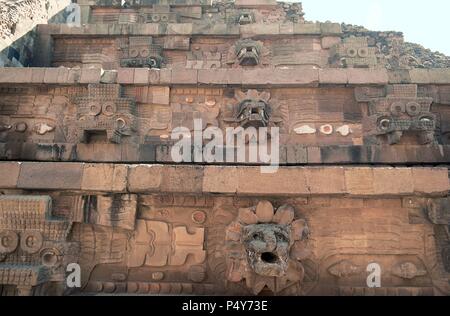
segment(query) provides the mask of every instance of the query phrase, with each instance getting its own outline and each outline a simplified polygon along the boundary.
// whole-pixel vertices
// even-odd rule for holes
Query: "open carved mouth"
[[[276,264],[279,260],[278,256],[275,254],[271,252],[265,252],[261,254],[261,260],[265,263],[272,264]]]
[[[270,108],[266,103],[261,101],[257,102],[250,100],[242,102],[239,112],[238,119],[241,124],[241,126],[246,127],[250,126],[257,127],[265,127],[269,124],[270,114]]]
[[[259,64],[259,53],[256,47],[250,46],[246,46],[248,47],[243,47],[239,52],[238,56],[237,57],[241,66],[255,66]]]

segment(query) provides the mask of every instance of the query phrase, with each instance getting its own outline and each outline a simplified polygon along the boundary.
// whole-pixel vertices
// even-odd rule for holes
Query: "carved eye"
[[[156,59],[154,58],[150,58],[149,63],[150,67],[154,68],[158,66],[158,63]]]
[[[379,129],[383,131],[386,131],[390,129],[392,124],[392,120],[390,118],[384,117],[379,120],[378,125]]]
[[[262,233],[261,233],[257,232],[259,233],[254,233],[252,237],[253,240],[260,241],[264,241],[264,235],[263,237]]]
[[[156,14],[153,14],[152,17],[152,22],[159,22],[161,19],[160,15]]]
[[[406,110],[409,115],[412,116],[416,116],[420,114],[421,110],[421,106],[419,103],[415,102],[409,102],[406,106]]]
[[[283,235],[285,234],[279,233],[275,233],[275,236],[278,242],[286,242],[290,241],[288,240],[287,236]]]
[[[117,122],[117,126],[120,130],[121,129],[125,128],[127,124],[125,120],[126,119],[120,118],[119,118],[115,121]]]
[[[360,48],[359,50],[358,48],[358,53],[359,57],[363,58],[367,58],[369,56],[369,52],[367,48]]]
[[[19,237],[17,233],[12,231],[0,231],[0,253],[4,254],[8,254],[14,252],[18,246],[19,244]]]
[[[130,49],[129,54],[131,58],[134,58],[138,57],[139,53],[140,52],[136,49]]]
[[[357,57],[358,53],[358,51],[357,50],[353,48],[349,48],[347,51],[347,55],[350,57]]]
[[[53,267],[57,266],[59,259],[60,254],[58,250],[49,248],[41,251],[40,255],[42,264],[45,266],[50,268]]]
[[[103,114],[107,116],[111,116],[115,114],[116,112],[116,106],[114,102],[105,102],[107,103],[103,104],[102,110]]]
[[[142,49],[140,52],[140,56],[144,58],[148,57],[150,54],[150,53],[149,49]]]
[[[102,108],[100,104],[96,102],[91,102],[89,105],[89,115],[95,116],[100,114],[102,109]]]
[[[390,109],[392,114],[396,116],[399,116],[400,114],[405,112],[405,105],[401,102],[393,102]]]

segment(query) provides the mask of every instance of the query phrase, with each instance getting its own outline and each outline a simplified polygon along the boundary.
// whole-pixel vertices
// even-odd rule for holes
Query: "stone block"
[[[103,83],[108,84],[112,84],[117,82],[118,72],[117,70],[105,70],[103,74],[102,75],[100,82]]]
[[[254,69],[252,70],[244,70],[242,74],[242,84],[246,84],[271,85],[290,85],[294,86],[299,85],[314,85],[318,84],[319,80],[319,71],[314,69],[299,71],[295,69]]]
[[[399,195],[412,194],[414,191],[414,185],[412,175],[412,170],[409,168],[373,168],[374,184],[374,194],[379,195]]]
[[[348,82],[348,74],[346,70],[344,69],[334,69],[328,68],[330,69],[320,69],[319,72],[319,80],[320,84],[347,84]]]
[[[349,84],[374,84],[383,85],[388,84],[389,80],[389,76],[388,75],[387,70],[383,69],[378,70],[366,69],[347,69],[348,81]]]
[[[44,83],[45,73],[46,68],[32,68],[32,77],[31,82],[34,83]]]
[[[320,24],[321,32],[323,35],[332,34],[340,34],[342,33],[342,29],[340,24],[336,23],[322,23]]]
[[[288,195],[309,194],[310,192],[307,185],[306,178],[306,174],[304,169],[294,168],[280,168],[276,173],[268,174],[261,173],[261,169],[258,167],[241,167],[237,169],[238,179],[238,187],[237,194],[260,195],[275,194]]]
[[[119,68],[118,70],[117,83],[122,84],[133,84],[134,82],[134,77],[135,69],[133,68]]]
[[[21,163],[15,162],[1,162],[0,165],[0,189],[9,189],[16,188],[17,186],[19,175]]]
[[[63,163],[55,162],[49,163],[45,162],[41,163],[30,162],[26,162],[21,164],[21,167],[18,184],[18,188],[23,189],[61,190],[79,190],[81,187],[83,172],[83,164],[79,163]]]
[[[311,194],[344,194],[346,191],[345,185],[344,168],[340,167],[328,168],[306,168],[305,170],[307,186]]]
[[[308,162],[309,164],[318,163],[322,163],[321,152],[321,151],[320,147],[309,147],[307,148],[308,156]]]
[[[79,82],[82,83],[99,83],[101,78],[102,70],[103,69],[95,68],[83,68],[81,71],[81,77]]]
[[[236,167],[206,166],[204,170],[203,183],[203,192],[212,193],[229,193],[233,194],[237,192],[238,186],[238,176]]]
[[[100,162],[121,161],[122,159],[121,151],[121,147],[115,144],[97,143],[91,144],[77,144],[77,156],[79,160],[84,161]]]
[[[449,68],[445,68],[443,69],[429,69],[428,72],[430,83],[439,84],[449,84],[450,82],[450,70]]]
[[[236,0],[235,2],[235,6],[237,7],[241,7],[245,8],[250,7],[257,7],[272,6],[276,6],[277,4],[276,0]]]
[[[193,24],[191,23],[179,23],[175,24],[171,23],[172,24],[168,24],[167,29],[167,35],[191,35],[193,31]]]
[[[161,69],[159,72],[159,83],[162,84],[171,84],[172,76],[172,69],[168,69],[164,68],[166,69]]]
[[[172,70],[171,83],[174,84],[197,84],[198,80],[198,70],[194,69],[176,69]]]
[[[77,83],[80,81],[81,75],[81,69],[79,68],[71,68],[70,70],[69,68],[67,82],[69,84],[73,83]]]
[[[149,69],[147,68],[138,68],[134,69],[134,81],[133,79],[134,84],[145,84],[145,85],[149,84]]]
[[[198,83],[201,84],[227,84],[228,82],[228,70],[226,69],[205,69],[203,70],[199,70],[198,73]]]
[[[286,163],[289,164],[304,164],[308,163],[308,160],[307,147],[306,147],[299,145],[287,145],[286,148]]]
[[[450,189],[448,169],[444,168],[412,168],[412,174],[414,186],[414,192],[422,194],[442,194],[446,195]]]
[[[58,78],[59,70],[58,68],[45,68],[44,81],[44,83],[53,84],[58,82]]]
[[[69,69],[64,67],[59,67],[58,70],[57,83],[62,84],[67,84],[68,82],[69,73]]]
[[[128,191],[132,193],[147,192],[159,192],[162,180],[163,174],[163,167],[159,165],[133,165],[129,167],[128,176]]]
[[[127,175],[128,169],[126,165],[102,164],[95,163],[93,164],[87,164],[84,166],[83,177],[81,187],[82,190],[91,191],[120,192],[126,192],[127,186]]]
[[[336,45],[341,43],[341,38],[338,36],[326,36],[322,38],[322,48],[325,49],[329,49]]]
[[[241,35],[247,36],[252,35],[279,35],[280,31],[279,24],[275,23],[273,24],[253,24],[241,25],[240,27],[240,31]]]
[[[416,84],[424,84],[429,83],[431,82],[430,73],[425,69],[411,69],[409,72],[410,77],[411,79],[411,83]]]
[[[203,166],[164,166],[162,179],[161,184],[161,191],[165,192],[184,193],[201,193],[203,188]]]
[[[161,70],[151,69],[149,69],[148,72],[148,80],[150,85],[160,84],[160,76]],[[170,78],[169,79],[170,81]]]
[[[32,81],[32,68],[20,68],[8,67],[6,68],[0,68],[0,83],[31,83]]]
[[[300,34],[308,35],[313,34],[320,35],[321,33],[321,27],[319,23],[298,23],[294,24],[294,34],[297,34],[302,35]]]
[[[165,105],[169,105],[170,101],[170,88],[168,87],[160,86],[162,87],[157,86],[157,87],[154,86],[149,88],[149,95],[151,99],[151,103]]]
[[[294,34],[294,23],[292,22],[284,22],[286,23],[279,24],[279,31],[280,35],[290,35]]]
[[[345,183],[347,192],[351,195],[371,195],[374,193],[373,180],[374,176],[373,172],[373,168],[361,168],[345,168]]]

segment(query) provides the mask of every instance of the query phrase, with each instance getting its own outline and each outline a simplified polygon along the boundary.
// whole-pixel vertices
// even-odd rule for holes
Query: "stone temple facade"
[[[191,0],[77,0],[81,14],[81,25],[43,24],[34,28],[27,67],[0,67],[0,295],[150,294],[252,295],[450,295],[450,204],[449,191],[450,133],[450,69],[416,61],[418,57],[402,53],[402,39],[386,50],[372,33],[352,33],[339,24],[306,22],[301,4],[259,0],[214,1]],[[190,136],[214,126],[219,132],[230,128],[263,126],[279,129],[279,169],[273,173],[261,173],[263,162],[176,162],[172,154],[176,141],[171,138],[174,128],[185,127]],[[80,266],[80,287],[67,285],[67,266]],[[378,273],[378,282],[373,288],[367,280]],[[240,145],[249,150],[250,141]],[[193,122],[202,119],[200,127]]]

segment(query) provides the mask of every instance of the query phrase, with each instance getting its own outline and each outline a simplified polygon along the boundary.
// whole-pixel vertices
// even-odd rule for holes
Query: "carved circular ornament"
[[[161,20],[161,16],[158,14],[153,14],[152,17],[152,21],[155,22],[159,22]]]
[[[43,249],[40,253],[40,255],[41,261],[43,265],[50,268],[59,266],[61,259],[61,254],[59,250],[55,248],[46,248],[48,249]]]
[[[122,129],[126,128],[127,124],[126,120],[123,118],[118,118],[116,121],[117,127],[118,129]]]
[[[21,249],[27,253],[32,254],[36,253],[42,248],[43,242],[43,238],[42,234],[38,231],[28,231],[21,234],[20,245]]]
[[[305,272],[302,261],[306,259],[310,253],[307,248],[306,242],[309,232],[306,221],[302,219],[295,219],[295,209],[289,205],[284,205],[275,210],[272,204],[267,201],[260,201],[256,207],[239,209],[238,218],[227,227],[225,239],[227,256],[226,257],[226,277],[229,282],[240,283],[245,280],[245,284],[253,294],[260,294],[266,287],[275,294],[283,293],[292,287],[296,290],[301,287]]]
[[[116,105],[114,102],[108,101],[109,102],[105,102],[102,106],[102,113],[107,116],[113,116],[116,112],[117,110]]]
[[[96,116],[100,114],[102,110],[102,109],[101,105],[97,102],[90,102],[89,105],[89,115],[94,116]]]
[[[383,131],[387,131],[392,127],[392,123],[393,123],[391,119],[387,117],[383,117],[378,120],[378,126],[379,130]]]
[[[19,237],[17,233],[13,231],[0,231],[0,254],[9,254],[15,251],[17,248],[19,244]]]
[[[196,224],[204,224],[206,221],[206,213],[202,211],[195,211],[194,213],[193,211],[191,218],[192,216],[192,221]]]
[[[149,56],[150,54],[150,50],[146,48],[142,49],[141,48],[140,55],[141,57],[145,58]]]
[[[406,106],[406,111],[408,114],[409,115],[414,117],[415,116],[419,115],[421,112],[421,106],[419,103],[415,102],[409,102]]]
[[[27,131],[28,127],[27,123],[23,122],[19,122],[15,124],[15,131],[19,133],[23,133]]]
[[[134,58],[138,57],[139,55],[139,51],[137,49],[133,48],[129,50],[129,57]]]
[[[367,58],[369,56],[369,52],[367,48],[360,48],[359,47],[358,52],[359,57],[363,58]]]
[[[390,109],[391,113],[395,116],[398,116],[405,112],[406,108],[405,109],[405,104],[401,102],[394,102],[393,104],[392,102]]]
[[[357,49],[353,48],[349,48],[347,51],[347,55],[352,58],[353,58],[357,57],[358,53]]]
[[[332,134],[334,130],[332,125],[328,124],[324,125],[320,127],[320,132],[325,135],[330,135]]]

